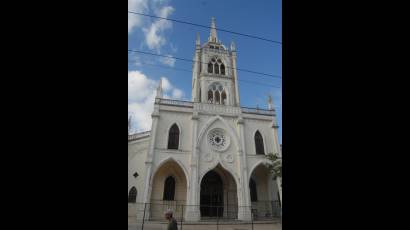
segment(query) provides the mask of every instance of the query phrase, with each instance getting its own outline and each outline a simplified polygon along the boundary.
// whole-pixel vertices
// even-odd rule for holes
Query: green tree
[[[278,177],[282,177],[282,160],[277,154],[269,153],[271,154],[267,154],[267,159],[272,163],[267,165],[270,171],[273,175],[274,179],[275,179]]]

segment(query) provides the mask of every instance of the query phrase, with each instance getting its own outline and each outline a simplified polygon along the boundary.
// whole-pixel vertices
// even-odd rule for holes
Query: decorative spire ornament
[[[159,84],[157,88],[156,97],[158,98],[162,98],[162,77],[159,82]]]
[[[236,51],[235,44],[232,40],[230,47],[231,51]]]
[[[201,34],[197,33],[196,40],[196,45],[199,46],[200,44],[200,35]]]
[[[211,20],[211,27],[209,41],[212,42],[218,42],[217,37],[216,26],[215,21],[215,17],[212,17]]]
[[[274,106],[273,105],[273,100],[271,95],[269,93],[268,98],[268,108],[269,110],[273,110]]]

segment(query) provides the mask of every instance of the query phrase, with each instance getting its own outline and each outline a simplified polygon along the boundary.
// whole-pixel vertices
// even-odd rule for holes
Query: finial
[[[162,77],[159,82],[159,84],[157,88],[156,97],[158,98],[162,98]]]
[[[230,47],[231,51],[236,51],[235,44],[232,40],[231,43]]]
[[[269,93],[268,98],[268,108],[269,110],[273,110],[273,100],[271,95]]]
[[[198,31],[196,38],[196,45],[200,45],[200,35]]]

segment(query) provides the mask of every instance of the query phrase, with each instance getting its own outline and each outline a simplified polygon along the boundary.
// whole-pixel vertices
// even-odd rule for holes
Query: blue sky
[[[213,15],[216,19],[217,28],[225,29],[278,41],[282,41],[282,0],[259,0],[255,1],[241,0],[206,0],[128,0],[128,9],[132,11],[185,21],[209,26]],[[150,114],[153,108],[152,103],[156,86],[160,78],[163,78],[166,97],[184,100],[191,100],[191,85],[192,73],[185,71],[170,69],[173,68],[187,70],[192,70],[192,63],[183,61],[139,54],[129,53],[128,73],[129,91],[129,112],[132,116],[134,131],[148,130],[150,125]],[[207,40],[209,35],[209,29],[136,15],[128,14],[128,49],[140,50],[160,54],[192,59],[194,54],[196,33],[200,33],[201,43]],[[235,41],[237,52],[237,63],[239,68],[276,75],[282,76],[282,45],[219,31],[218,38],[228,47],[231,41]],[[272,94],[278,117],[280,143],[282,138],[282,115],[281,79],[238,71],[239,80],[259,82],[265,85],[250,84],[246,82],[239,82],[241,106],[266,108],[267,95]],[[266,85],[274,85],[280,88],[270,87]],[[158,67],[159,64],[166,67]]]

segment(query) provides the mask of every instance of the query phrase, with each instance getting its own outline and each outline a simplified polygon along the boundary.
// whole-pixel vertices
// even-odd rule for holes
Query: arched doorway
[[[155,172],[152,181],[152,187],[150,195],[150,202],[149,206],[150,212],[150,220],[163,220],[164,216],[164,212],[170,209],[174,211],[174,217],[178,219],[183,216],[183,206],[186,205],[187,184],[187,180],[186,175],[182,167],[174,159],[169,159],[160,165]]]
[[[201,216],[206,217],[221,217],[223,213],[223,183],[221,178],[218,173],[213,170],[207,173],[202,180],[201,185],[201,197],[200,195]]]
[[[232,175],[220,165],[206,173],[203,177],[201,181],[200,192],[200,210],[202,219],[213,218],[219,217],[220,218],[237,219],[238,209],[237,203],[238,203],[236,182]]]
[[[277,183],[273,179],[272,175],[268,169],[265,164],[262,163],[254,168],[250,176],[249,183],[249,187],[252,209],[253,214],[255,219],[269,219],[273,217],[277,217],[280,212],[280,208],[278,204],[277,187]]]

